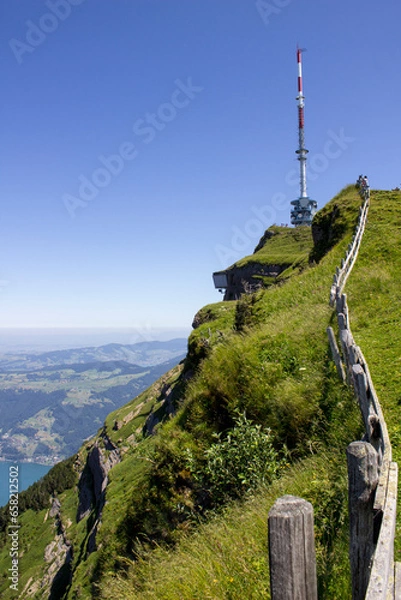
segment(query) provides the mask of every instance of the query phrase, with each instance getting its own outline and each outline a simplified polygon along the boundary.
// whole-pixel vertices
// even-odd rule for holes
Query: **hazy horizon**
[[[44,352],[54,350],[100,346],[111,343],[134,344],[146,341],[166,341],[177,338],[187,338],[191,328],[155,328],[148,326],[141,328],[85,327],[70,328],[65,327],[55,328],[14,328],[0,328],[0,353]]]

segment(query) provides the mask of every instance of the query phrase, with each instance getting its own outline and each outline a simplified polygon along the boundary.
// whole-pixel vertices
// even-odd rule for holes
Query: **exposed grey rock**
[[[226,271],[227,277],[227,288],[224,297],[224,301],[239,299],[243,293],[256,291],[262,285],[258,277],[267,277],[276,278],[286,269],[291,265],[289,264],[270,264],[270,265],[251,262],[242,267],[234,266]]]
[[[49,516],[53,518],[59,515],[61,506],[61,504],[58,498],[53,498],[52,504],[51,508],[49,512]]]

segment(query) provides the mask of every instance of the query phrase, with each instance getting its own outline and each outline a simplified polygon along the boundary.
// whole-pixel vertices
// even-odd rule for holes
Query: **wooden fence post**
[[[368,398],[367,391],[367,381],[366,377],[365,372],[360,364],[356,364],[352,366],[352,373],[354,385],[355,392],[358,398],[360,408],[364,422],[366,431],[369,432],[370,429],[369,424],[369,416],[371,412],[371,404]],[[370,442],[370,435],[369,440]]]
[[[327,331],[330,346],[332,354],[333,359],[335,363],[338,375],[343,383],[346,381],[346,378],[344,370],[341,359],[341,357],[332,327],[328,327],[326,331]]]
[[[376,548],[370,575],[370,579],[366,595],[366,600],[399,600],[401,596],[400,582],[396,580],[398,567],[394,563],[394,544],[396,529],[397,497],[398,487],[398,468],[397,463],[391,462],[389,468],[388,485],[382,523],[380,529],[379,537]]]
[[[313,517],[313,508],[311,504],[302,498],[286,495],[276,501],[269,513],[268,520],[269,554],[271,590],[271,600],[317,600],[317,585]]]
[[[377,453],[371,444],[367,442],[358,441],[350,444],[347,449],[349,504],[350,528],[350,555],[352,586],[352,600],[364,600],[370,576],[371,560],[375,549],[373,511],[374,493],[378,483],[378,458]]]

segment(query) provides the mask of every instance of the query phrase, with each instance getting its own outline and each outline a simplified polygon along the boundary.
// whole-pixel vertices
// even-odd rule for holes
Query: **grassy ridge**
[[[130,566],[128,579],[109,579],[103,590],[103,597],[109,599],[114,594],[128,599],[141,598],[182,598],[269,598],[269,587],[266,554],[266,515],[274,499],[284,493],[298,494],[312,501],[318,511],[316,527],[318,551],[320,598],[350,598],[348,564],[348,540],[346,518],[346,479],[344,449],[349,442],[359,437],[355,404],[346,404],[347,392],[343,389],[343,399],[337,403],[337,415],[331,414],[329,440],[332,454],[327,453],[321,436],[310,436],[311,445],[316,444],[316,455],[301,462],[268,490],[261,490],[244,504],[231,506],[224,514],[202,528],[195,535],[185,537],[174,552],[161,549]],[[394,459],[399,461],[401,452],[401,429],[398,416],[401,402],[399,364],[401,357],[401,335],[396,327],[400,320],[401,306],[399,275],[401,267],[399,212],[400,193],[374,192],[366,231],[359,258],[347,285],[352,329],[368,360],[376,387],[383,406],[393,446]],[[285,331],[286,340],[294,340],[306,353],[297,354],[303,364],[308,354],[317,359],[318,351],[313,352],[313,342],[305,348],[305,338],[312,341],[328,315],[324,305],[327,301],[328,287],[324,274],[331,275],[342,254],[336,251],[322,260],[322,268],[288,283],[284,288],[263,293],[253,309],[255,323],[265,323],[257,331],[249,332],[242,346],[230,340],[216,351],[190,391],[189,397],[199,412],[199,403],[209,392],[222,400],[239,395],[244,406],[254,412],[259,410],[257,380],[255,395],[246,393],[257,371],[250,358],[261,352],[267,341],[271,347],[272,336]],[[331,485],[337,494],[333,522],[338,524],[327,536],[326,528],[334,507],[326,497]],[[305,313],[314,314],[313,327],[309,328],[307,323],[296,332]],[[206,414],[203,409],[197,420],[198,434]],[[269,396],[265,380],[260,391],[261,398]],[[318,385],[326,381],[318,367],[316,375]],[[356,209],[350,202],[341,216]],[[316,482],[319,488],[319,495],[314,494]],[[271,413],[263,416],[271,422]],[[400,557],[400,548],[396,547],[396,556]],[[297,419],[301,416],[296,403]],[[271,311],[271,319],[267,313],[267,305]],[[347,229],[343,222],[342,233]],[[279,294],[280,305],[275,301]],[[328,395],[333,400],[333,390]]]
[[[313,266],[304,261],[302,272],[294,271],[284,285],[274,286],[235,302],[223,302],[203,308],[196,317],[196,327],[189,338],[187,360],[140,396],[106,418],[105,431],[122,452],[123,461],[110,471],[106,503],[96,541],[98,550],[88,555],[86,546],[96,511],[76,524],[77,495],[74,487],[61,494],[63,524],[74,546],[73,579],[66,598],[178,598],[269,598],[266,534],[267,513],[274,500],[285,492],[306,497],[315,507],[320,597],[331,600],[350,598],[347,535],[347,495],[345,445],[361,436],[362,422],[349,390],[339,384],[329,352],[325,328],[335,319],[327,303],[332,276],[351,239],[358,216],[360,200],[353,186],[347,187],[317,214],[317,221],[322,233]],[[188,449],[200,466],[217,433],[223,436],[232,428],[238,411],[271,431],[275,450],[288,449],[288,466],[279,480],[244,495],[244,499],[219,508],[197,484],[188,462]],[[387,334],[392,339],[391,325],[399,316],[392,315],[393,297],[386,305],[387,284],[372,281],[372,270],[382,266],[390,270],[383,279],[393,286],[391,294],[397,295],[397,281],[386,260],[389,251],[382,238],[394,239],[385,228],[393,229],[398,197],[374,192],[367,230],[372,242],[358,265],[365,268],[364,283],[357,281],[355,291],[353,274],[347,284],[354,335],[370,333],[360,344],[371,365],[367,342],[376,343],[376,326],[389,318]],[[143,426],[151,411],[163,416],[166,396],[175,404],[176,416],[156,428],[157,436],[143,437]],[[33,548],[27,548],[21,563],[36,580],[43,569]],[[369,308],[374,317],[366,324],[365,300],[378,287],[383,295],[382,305]],[[381,400],[388,376],[379,366],[372,374]],[[55,537],[49,518],[40,534],[41,549]],[[25,535],[31,539],[36,531],[33,517],[24,514]],[[381,194],[387,198],[389,215],[372,210]],[[79,452],[78,461],[83,466],[89,449],[88,444]],[[283,231],[276,239],[282,243],[286,235],[294,241],[294,230]],[[383,260],[378,262],[371,250],[380,245]],[[306,248],[298,242],[298,258],[303,262]],[[4,549],[0,556],[1,567],[8,562]],[[395,335],[393,360],[400,347]],[[394,374],[393,395],[397,397],[397,382]],[[46,515],[38,512],[36,518],[43,521]],[[12,598],[2,586],[5,599]],[[28,580],[23,574],[21,588]],[[376,216],[381,227],[376,230]]]
[[[272,264],[287,264],[306,262],[313,245],[310,227],[290,228],[292,229],[276,226],[271,226],[264,236],[252,255],[243,258],[234,264],[239,267],[254,263],[271,265]]]
[[[360,200],[350,187],[336,201],[352,205],[353,211],[346,236],[334,254],[327,257],[319,265],[288,281],[285,286],[259,293],[250,310],[248,326],[240,333],[232,330],[235,317],[233,305],[224,303],[203,309],[201,324],[192,334],[189,345],[193,355],[202,362],[197,374],[189,386],[181,409],[175,419],[176,431],[185,430],[200,446],[209,444],[211,434],[230,426],[234,409],[242,409],[257,422],[267,423],[272,427],[278,447],[287,444],[295,457],[315,453],[317,459],[311,459],[307,466],[301,461],[295,470],[299,477],[294,484],[295,471],[288,477],[285,492],[309,495],[316,505],[330,505],[331,499],[323,500],[328,481],[336,474],[333,490],[341,479],[327,455],[327,444],[338,445],[340,454],[349,440],[359,436],[359,416],[345,389],[339,390],[335,372],[327,351],[326,327],[333,317],[327,301],[333,271],[351,237]],[[110,590],[121,597],[173,598],[178,584],[182,598],[190,598],[199,589],[199,596],[215,598],[268,597],[267,571],[243,562],[228,581],[221,567],[209,565],[210,553],[202,550],[212,534],[207,525],[204,537],[184,537],[173,554],[161,549],[132,565],[128,581],[109,582],[99,585],[105,598],[111,597]],[[331,585],[335,597],[341,579],[343,590],[348,586],[346,545],[327,556],[334,537],[345,539],[346,486],[343,463],[341,488],[343,493],[336,495],[336,520],[324,513],[319,517],[318,536],[324,542],[319,551],[321,584],[328,594]],[[242,541],[247,530],[258,539],[259,566],[265,563],[265,526],[252,528],[246,518],[247,508],[246,504],[239,508],[233,507],[234,514],[242,513],[247,526],[241,527],[241,519],[231,528]],[[221,517],[222,536],[215,542],[230,548],[232,564],[236,563],[239,549],[237,541],[227,533],[225,518]],[[250,500],[250,506],[259,499],[265,506],[263,520],[265,524],[268,507],[277,496],[278,482],[268,492],[262,491]],[[317,469],[319,463],[322,475],[311,480],[324,482],[316,497],[309,488],[310,469]],[[174,560],[174,574],[183,571],[185,575],[172,575],[168,585],[164,563]],[[336,532],[327,533],[328,522],[335,524]],[[238,584],[239,580],[248,581],[251,587],[246,589]],[[331,427],[337,432],[331,440]],[[343,438],[338,432],[348,432]],[[258,583],[251,583],[255,575]]]
[[[191,362],[201,361],[197,374],[188,387],[182,406],[175,418],[175,432],[185,431],[186,442],[207,447],[214,432],[229,427],[235,409],[245,410],[250,418],[270,426],[274,434],[277,447],[289,446],[293,457],[300,457],[295,469],[269,489],[262,489],[244,504],[234,505],[194,535],[185,534],[176,540],[176,549],[169,551],[163,547],[153,551],[148,547],[139,553],[140,560],[131,564],[126,578],[114,580],[112,574],[99,586],[103,597],[143,598],[194,598],[269,598],[266,559],[266,519],[269,506],[280,493],[300,494],[312,500],[317,510],[317,526],[320,586],[326,598],[346,598],[349,594],[349,586],[346,514],[346,477],[343,451],[348,442],[360,436],[360,418],[347,390],[340,386],[328,353],[325,329],[332,319],[332,312],[328,306],[328,294],[333,272],[351,238],[360,202],[353,189],[348,187],[335,201],[352,207],[345,237],[332,254],[323,259],[318,267],[308,269],[282,286],[258,293],[249,310],[248,323],[240,333],[232,329],[238,305],[222,303],[203,309],[199,326],[193,333],[189,341]],[[311,453],[315,456],[306,460],[301,457]],[[255,505],[259,507],[260,515],[255,517]]]

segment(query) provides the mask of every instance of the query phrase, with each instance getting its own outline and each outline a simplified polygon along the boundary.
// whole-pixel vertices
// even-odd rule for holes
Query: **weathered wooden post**
[[[332,356],[336,366],[337,372],[342,382],[346,382],[346,377],[344,369],[342,364],[341,357],[335,337],[333,329],[329,326],[326,331],[327,331],[330,346],[332,354]]]
[[[354,385],[355,392],[358,398],[360,408],[365,425],[365,429],[368,433],[370,430],[369,422],[369,418],[371,411],[371,404],[368,397],[367,392],[367,382],[365,372],[363,368],[360,364],[356,364],[352,366],[352,374]],[[370,442],[370,435],[369,440]]]
[[[317,600],[317,585],[313,514],[313,508],[311,504],[302,498],[287,495],[278,499],[270,510],[268,518],[269,556],[270,570],[271,596],[272,600]]]
[[[378,458],[377,453],[371,444],[367,442],[359,441],[350,444],[347,449],[349,504],[350,528],[350,555],[352,586],[352,600],[364,600],[369,580],[372,557],[375,549],[373,511],[374,493],[378,483]]]

